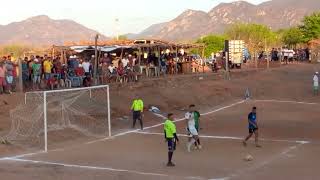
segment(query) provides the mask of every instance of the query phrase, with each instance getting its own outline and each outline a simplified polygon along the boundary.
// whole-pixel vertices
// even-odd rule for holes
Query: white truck
[[[229,61],[229,67],[232,68],[240,68],[244,61],[244,56],[245,44],[243,40],[226,40],[226,52],[228,53]]]

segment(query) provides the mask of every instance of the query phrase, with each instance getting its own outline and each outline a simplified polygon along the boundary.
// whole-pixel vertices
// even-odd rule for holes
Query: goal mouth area
[[[89,137],[98,138],[111,136],[110,107],[109,85],[59,90],[45,91],[38,91],[25,93],[25,103],[20,105],[16,109],[11,110],[10,115],[12,121],[11,130],[5,138],[7,140],[21,145],[26,144],[30,146],[37,146],[43,148],[46,152],[48,149],[48,144],[57,142],[59,137],[67,141],[72,140],[82,135]],[[51,135],[54,136],[54,134],[58,134],[58,138],[47,137]],[[63,133],[69,131],[71,133]]]

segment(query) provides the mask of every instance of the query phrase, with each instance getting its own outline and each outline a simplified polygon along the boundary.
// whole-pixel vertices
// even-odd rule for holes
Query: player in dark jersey
[[[255,137],[255,141],[256,147],[261,147],[258,143],[258,128],[257,119],[257,115],[256,111],[257,109],[258,108],[254,107],[252,108],[252,112],[249,113],[248,118],[248,124],[249,134],[245,139],[243,142],[244,147],[245,146],[247,145],[247,141],[251,138],[254,133]]]

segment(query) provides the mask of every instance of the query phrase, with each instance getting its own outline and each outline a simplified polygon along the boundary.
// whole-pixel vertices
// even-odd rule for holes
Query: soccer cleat
[[[170,162],[168,162],[167,165],[169,167],[174,167],[176,165],[174,163]]]
[[[198,150],[201,150],[202,148],[202,146],[200,145],[198,145]]]
[[[243,141],[243,146],[245,146],[246,148],[247,144],[246,141]]]

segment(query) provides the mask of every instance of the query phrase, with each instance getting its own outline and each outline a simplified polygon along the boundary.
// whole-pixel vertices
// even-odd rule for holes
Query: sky
[[[0,19],[0,24],[5,25],[14,22],[21,21],[30,17],[40,15],[47,15],[51,18],[56,19],[71,19],[85,26],[95,30],[107,36],[113,36],[117,34],[138,33],[153,24],[157,23],[166,22],[174,18],[183,12],[188,9],[198,10],[202,10],[207,12],[217,5],[222,2],[232,2],[235,0],[6,0],[1,2]],[[258,4],[267,0],[247,0],[249,3]],[[115,22],[117,18],[119,21]]]

